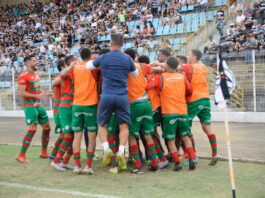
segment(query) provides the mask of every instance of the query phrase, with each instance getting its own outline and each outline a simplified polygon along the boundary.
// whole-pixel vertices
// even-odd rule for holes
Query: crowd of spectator
[[[13,67],[18,68],[17,73],[23,70],[22,63],[22,57],[31,54],[36,54],[42,66],[42,71],[45,72],[51,67],[54,57],[60,58],[70,53],[72,46],[76,45],[81,47],[85,46],[94,50],[98,50],[102,47],[107,46],[106,43],[98,44],[98,37],[107,35],[112,31],[123,33],[126,39],[130,34],[134,34],[134,39],[135,47],[142,46],[149,50],[156,49],[160,45],[151,37],[157,33],[152,21],[154,17],[160,17],[162,25],[181,23],[181,15],[176,10],[183,6],[198,5],[205,5],[209,2],[206,0],[96,0],[92,1],[78,0],[31,0],[31,4],[24,4],[8,6],[0,8],[0,74],[9,70]],[[126,22],[137,19],[141,22],[135,29],[130,30]]]
[[[221,34],[222,31],[220,31],[221,36],[220,43],[210,38],[208,43],[207,43],[204,51],[209,54],[213,54],[217,52],[219,45],[222,52],[239,52],[254,49],[256,50],[261,49],[265,49],[265,40],[264,36],[265,32],[265,1],[263,0],[258,3],[253,3],[253,5],[245,5],[242,3],[232,5],[231,9],[234,20],[227,26],[229,26],[224,34]]]

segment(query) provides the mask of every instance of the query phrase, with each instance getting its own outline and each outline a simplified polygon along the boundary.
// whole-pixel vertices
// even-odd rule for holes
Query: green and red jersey
[[[53,91],[54,97],[53,110],[54,114],[59,114],[59,110],[58,108],[60,104],[61,100],[61,84],[60,84],[56,86],[54,86],[54,90]],[[55,80],[60,79],[62,78],[59,76],[58,75],[55,79]]]
[[[60,106],[67,107],[72,107],[74,92],[73,75],[72,71],[71,73],[70,71],[65,78],[62,78],[61,85],[61,97]]]
[[[38,74],[36,73],[32,73],[27,71],[27,72],[22,73],[18,78],[18,84],[26,86],[26,87],[25,91],[32,94],[36,94],[36,95],[41,93],[40,88],[40,79]],[[23,101],[23,107],[30,106],[41,106],[40,100],[36,98],[32,97],[21,97]]]

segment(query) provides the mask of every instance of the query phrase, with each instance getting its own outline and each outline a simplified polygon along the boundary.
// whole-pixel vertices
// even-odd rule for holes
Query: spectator
[[[158,4],[157,0],[151,0],[151,12],[153,16],[157,16],[158,12]]]
[[[151,35],[155,35],[156,31],[154,26],[153,25],[151,21],[150,24],[150,31],[149,31]]]
[[[217,25],[216,28],[217,28],[219,32],[221,37],[223,36],[224,21],[224,12],[221,8],[219,9],[218,10],[216,14],[216,21]]]
[[[210,35],[209,40],[206,44],[204,48],[204,53],[212,54],[216,54],[218,49],[218,44],[217,42],[213,40],[213,36],[211,36]]]
[[[241,10],[237,10],[236,22],[239,23],[240,23],[245,21],[245,17],[242,10],[240,9]]]

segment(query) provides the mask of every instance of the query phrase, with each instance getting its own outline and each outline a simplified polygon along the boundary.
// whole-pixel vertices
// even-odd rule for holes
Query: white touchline
[[[53,192],[64,193],[74,195],[88,197],[105,198],[118,198],[118,197],[103,195],[100,194],[88,193],[76,191],[65,190],[52,188],[48,188],[35,186],[22,184],[18,183],[0,182],[0,186],[12,187],[17,188],[29,189],[30,190],[36,191]]]

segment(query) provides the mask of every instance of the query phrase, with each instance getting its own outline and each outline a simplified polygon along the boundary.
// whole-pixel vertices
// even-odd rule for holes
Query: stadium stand
[[[142,0],[129,3],[125,1],[99,1],[85,4],[83,0],[74,0],[72,5],[68,0],[61,0],[59,4],[51,2],[46,4],[35,0],[29,5],[25,4],[16,6],[8,6],[0,10],[1,33],[0,38],[1,43],[0,58],[1,65],[0,74],[1,80],[0,87],[6,89],[12,87],[11,68],[16,76],[23,71],[23,58],[26,54],[35,53],[39,59],[42,74],[57,73],[56,63],[63,54],[72,54],[77,55],[82,47],[87,46],[92,49],[97,45],[97,49],[107,47],[111,31],[124,33],[125,37],[124,49],[134,47],[139,54],[149,55],[151,61],[155,61],[158,49],[169,48],[175,53],[185,54],[192,48],[203,48],[208,41],[209,36],[213,35],[215,40],[219,40],[220,36],[215,28],[217,11],[221,9],[225,14],[225,20],[224,33],[229,32],[230,24],[234,24],[236,30],[244,27],[235,23],[237,14],[235,10],[243,9],[242,13],[247,17],[245,24],[245,33],[249,26],[259,33],[258,48],[255,53],[257,67],[260,71],[256,79],[258,89],[264,89],[264,67],[262,63],[264,59],[264,21],[261,4],[252,2],[250,7],[240,4],[229,6],[227,0],[218,0],[205,4],[201,4],[195,1],[190,5],[182,5],[176,1],[167,1],[163,4],[159,4],[157,13],[151,13],[151,1]],[[250,110],[254,107],[250,98],[253,93],[251,76],[250,70],[246,69],[252,67],[252,54],[246,50],[238,52],[231,49],[231,42],[226,34],[221,39],[221,45],[228,63],[235,71],[239,83],[236,97],[232,106],[242,110]],[[211,68],[216,67],[216,55],[208,53],[202,58],[209,67],[209,78],[213,88],[215,76],[210,74],[214,72]],[[261,96],[258,91],[257,99],[260,104],[264,103]],[[263,105],[259,105],[260,110],[264,109]],[[246,64],[243,71],[236,72],[241,69]],[[172,22],[173,17],[179,19]],[[50,83],[45,81],[44,86]]]

